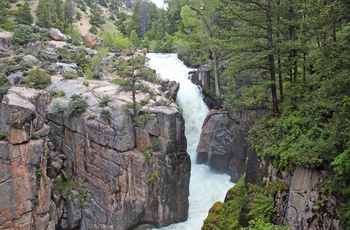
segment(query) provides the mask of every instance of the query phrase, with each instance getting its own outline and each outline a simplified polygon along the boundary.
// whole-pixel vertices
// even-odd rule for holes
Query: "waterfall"
[[[208,112],[208,108],[203,101],[199,87],[193,84],[188,78],[188,72],[192,70],[188,68],[178,59],[176,54],[157,54],[151,53],[146,55],[149,59],[148,66],[156,71],[160,75],[162,79],[167,79],[176,81],[180,83],[180,89],[177,96],[177,102],[182,109],[185,122],[185,133],[187,140],[187,151],[190,155],[192,164],[191,165],[190,191],[189,202],[189,216],[187,221],[175,224],[162,228],[163,229],[194,230],[201,228],[211,206],[217,201],[223,201],[226,193],[234,184],[229,181],[230,177],[227,175],[213,173],[207,166],[195,164],[196,160],[196,150],[200,136],[203,122]]]

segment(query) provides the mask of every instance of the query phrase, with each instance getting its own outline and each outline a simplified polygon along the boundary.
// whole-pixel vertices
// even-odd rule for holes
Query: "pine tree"
[[[36,17],[37,18],[36,23],[39,26],[45,28],[50,28],[52,25],[52,19],[51,4],[51,0],[39,0],[37,7],[35,11]]]
[[[15,18],[15,23],[17,24],[32,25],[33,21],[33,17],[32,17],[30,8],[28,3],[27,0],[26,0],[22,6],[20,7],[16,13]]]

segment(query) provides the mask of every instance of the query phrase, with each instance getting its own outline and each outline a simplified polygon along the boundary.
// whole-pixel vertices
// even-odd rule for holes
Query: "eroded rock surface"
[[[41,132],[46,128],[44,122],[44,118],[46,111],[46,107],[49,101],[49,94],[46,92],[33,90],[17,87],[12,87],[4,98],[0,104],[0,130],[5,131],[6,135],[6,139],[0,142],[0,192],[1,196],[0,201],[0,229],[44,229],[48,226],[49,220],[49,216],[51,189],[51,180],[46,175],[46,154],[47,134],[49,133]],[[39,131],[44,135],[33,135]]]
[[[211,110],[208,114],[204,122],[200,139],[197,149],[198,154],[197,163],[204,164],[208,164],[213,169],[217,171],[226,173],[231,175],[231,180],[235,182],[242,176],[245,171],[245,162],[247,154],[247,149],[245,145],[245,136],[236,121],[230,118],[227,111]]]

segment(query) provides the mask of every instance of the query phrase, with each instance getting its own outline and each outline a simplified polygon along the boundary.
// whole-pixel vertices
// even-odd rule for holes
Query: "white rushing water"
[[[164,79],[174,80],[180,83],[180,89],[177,96],[177,102],[182,109],[185,122],[185,133],[187,140],[187,151],[190,155],[192,164],[191,169],[189,207],[189,216],[187,221],[180,223],[171,225],[161,229],[182,230],[196,230],[201,228],[211,206],[217,201],[223,201],[228,189],[235,185],[229,181],[229,176],[227,175],[213,173],[207,166],[195,164],[197,155],[196,150],[199,140],[203,122],[208,112],[208,108],[202,100],[201,93],[198,86],[194,85],[188,78],[188,72],[192,70],[188,68],[178,59],[176,54],[158,54],[150,53],[146,55],[149,59],[148,66],[156,71]]]

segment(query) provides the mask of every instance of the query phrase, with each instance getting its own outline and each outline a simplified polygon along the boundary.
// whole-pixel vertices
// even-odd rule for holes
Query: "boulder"
[[[8,32],[0,32],[0,51],[7,52],[11,50],[12,48],[12,33]]]
[[[23,45],[22,47],[25,51],[29,51],[33,50],[38,51],[42,51],[44,48],[44,46],[42,42],[40,41],[36,41],[34,42],[30,42]]]
[[[102,39],[97,36],[93,34],[92,34],[89,33],[84,36],[82,36],[83,43],[86,45],[84,46],[91,47],[96,44],[100,44],[102,41]]]
[[[21,71],[10,74],[7,78],[10,80],[11,85],[14,85],[19,83],[23,76],[23,72],[19,72]]]
[[[40,52],[41,58],[45,61],[54,62],[58,62],[59,60],[59,55],[58,55],[55,53],[50,52],[43,50]]]
[[[49,34],[50,38],[56,41],[65,41],[67,40],[67,36],[62,33],[61,32],[59,29],[52,28],[49,30]]]
[[[40,63],[40,61],[38,59],[31,55],[26,55],[23,57],[23,61],[30,63],[34,65],[36,65]]]
[[[68,45],[68,43],[64,41],[46,41],[45,44],[46,47],[49,52],[54,52],[52,53],[57,52],[55,51],[59,48],[61,48]]]
[[[172,98],[175,102],[176,100],[177,94],[180,88],[180,83],[174,81],[165,80],[161,82],[161,83],[163,94],[161,95],[169,99]]]

